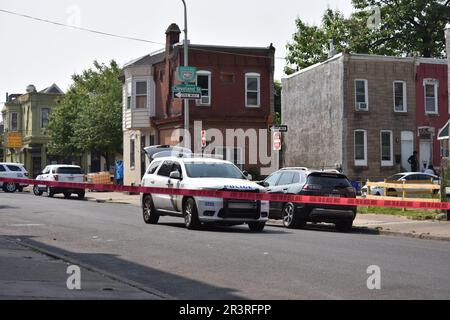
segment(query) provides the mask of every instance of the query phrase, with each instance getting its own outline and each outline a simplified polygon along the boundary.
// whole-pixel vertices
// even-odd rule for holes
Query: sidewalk
[[[46,255],[36,250],[21,245],[11,239],[0,236],[0,300],[33,299],[84,299],[159,299],[158,297],[123,283],[107,277],[97,272],[91,271],[81,267],[80,277],[81,283],[81,290],[69,290],[66,283],[69,276],[66,272],[70,264],[63,261]]]
[[[367,230],[386,235],[397,235],[418,238],[444,240],[450,241],[450,221],[440,221],[426,220],[422,221],[409,219],[405,217],[399,216],[376,214],[358,214],[353,226],[357,229]],[[125,193],[115,192],[90,192],[86,194],[88,200],[104,203],[114,203],[131,204],[136,206],[140,206],[140,199],[139,195],[129,195]],[[270,221],[270,224],[281,225],[281,221]]]

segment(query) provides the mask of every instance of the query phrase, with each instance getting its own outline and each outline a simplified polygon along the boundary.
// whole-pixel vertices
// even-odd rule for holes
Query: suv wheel
[[[185,201],[185,203],[183,207],[183,213],[186,227],[189,229],[195,230],[200,228],[201,224],[200,219],[199,221],[198,213],[195,201],[193,198],[190,198]]]
[[[151,195],[145,195],[143,199],[143,205],[142,203],[143,209],[143,218],[146,224],[157,224],[159,220],[159,216],[155,210]]]
[[[294,205],[291,203],[286,203],[283,207],[282,213],[283,225],[287,228],[295,228],[297,227],[299,223],[298,218],[296,214]]]
[[[263,231],[263,230],[265,226],[265,222],[248,222],[248,226],[250,230],[250,231],[255,232],[259,232]]]
[[[16,192],[17,188],[17,185],[14,183],[7,183],[3,185],[3,190],[8,193],[12,193]]]
[[[33,185],[33,192],[35,196],[41,196],[43,194],[43,190],[42,192],[36,184],[34,187]]]
[[[85,190],[81,190],[83,191],[78,192],[78,199],[80,200],[84,200],[85,198]]]
[[[71,193],[67,192],[64,193],[64,198],[69,199],[71,197]]]
[[[335,224],[337,230],[341,232],[350,232],[352,229],[353,221],[343,221]]]

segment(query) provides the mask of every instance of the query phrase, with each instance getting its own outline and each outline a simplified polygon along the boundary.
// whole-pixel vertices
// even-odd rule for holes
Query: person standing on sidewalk
[[[416,151],[415,150],[408,160],[408,162],[411,166],[411,172],[418,172],[419,167],[419,163],[417,155],[418,155],[418,152]]]

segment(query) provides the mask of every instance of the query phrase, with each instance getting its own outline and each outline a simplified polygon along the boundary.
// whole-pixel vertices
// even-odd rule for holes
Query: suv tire
[[[264,222],[248,222],[248,226],[250,230],[250,231],[255,232],[262,232],[264,228],[266,223]]]
[[[4,192],[8,193],[12,193],[16,192],[18,187],[17,186],[15,183],[5,183],[4,182],[3,187]]]
[[[153,202],[151,195],[145,195],[143,199],[142,207],[143,211],[143,218],[146,224],[157,224],[159,220],[159,216],[156,211]]]
[[[64,192],[64,198],[69,199],[71,197],[71,193],[67,192]]]
[[[79,192],[78,193],[78,199],[80,200],[84,200],[85,198],[85,192],[84,190]]]
[[[353,221],[343,221],[335,224],[337,230],[341,232],[345,232],[346,233],[351,231],[352,229]]]
[[[191,230],[196,230],[200,228],[201,224],[200,220],[199,220],[197,207],[194,199],[193,198],[189,198],[184,202],[183,209],[183,213],[185,220],[185,227]]]
[[[287,203],[283,206],[282,213],[282,218],[284,227],[291,229],[296,228],[300,225],[300,220],[297,215],[295,211],[295,207],[293,203]]]
[[[42,196],[43,192],[44,191],[41,191],[37,185],[34,185],[33,188],[33,192],[35,196]]]

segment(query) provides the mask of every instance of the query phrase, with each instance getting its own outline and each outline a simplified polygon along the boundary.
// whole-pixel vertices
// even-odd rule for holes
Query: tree
[[[333,40],[335,49],[338,53],[344,50],[349,52],[386,55],[409,56],[416,55],[426,57],[445,57],[445,45],[444,28],[450,17],[450,0],[436,0],[432,1],[422,0],[351,0],[356,10],[349,18],[345,18],[341,12],[328,9],[324,13],[321,24],[317,26],[305,24],[300,18],[296,20],[297,31],[293,36],[293,41],[287,44],[288,54],[285,72],[289,74],[300,68],[304,68],[327,59],[329,50],[329,41]],[[368,22],[372,20],[375,12],[372,7],[377,5],[380,10],[381,25],[372,27]]]
[[[282,85],[280,81],[279,80],[275,80],[274,83],[274,102],[275,120],[274,118],[275,125],[280,125],[281,123],[281,97]]]
[[[97,151],[105,158],[108,171],[110,166],[109,159],[122,150],[122,85],[119,79],[120,69],[115,61],[111,61],[109,66],[94,61],[94,68],[86,70],[80,75],[72,76],[74,83],[65,97],[53,113],[47,128],[52,141],[49,145],[49,153],[66,157],[78,156],[87,151]]]

